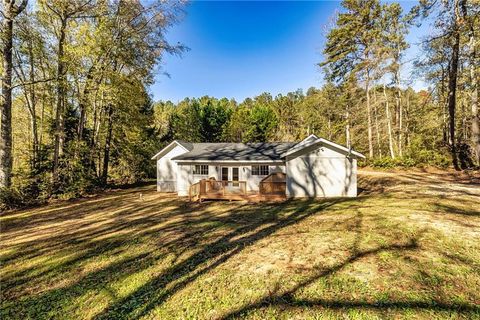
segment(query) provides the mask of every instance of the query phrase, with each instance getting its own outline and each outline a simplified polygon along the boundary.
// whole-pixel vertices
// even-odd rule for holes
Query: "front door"
[[[229,179],[229,167],[222,167],[221,170],[221,180],[224,181],[228,181]]]
[[[232,177],[231,179],[232,181],[236,181],[238,182],[239,180],[239,168],[237,167],[232,167],[231,169],[232,173]],[[238,187],[239,185],[239,183],[234,183],[233,184],[234,187]]]

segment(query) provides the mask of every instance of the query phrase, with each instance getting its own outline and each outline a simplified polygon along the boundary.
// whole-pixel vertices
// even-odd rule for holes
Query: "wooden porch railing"
[[[199,199],[200,193],[200,180],[199,182],[192,184],[189,188],[189,200],[191,201],[195,201]]]
[[[256,193],[247,193],[246,181],[228,181],[206,180],[201,180],[191,185],[189,189],[189,197],[190,201],[202,201],[202,199],[214,199],[237,200],[247,199],[248,200],[253,200],[257,199],[258,201],[276,199],[284,199],[286,196],[286,181],[273,181],[272,176],[267,179],[262,180],[259,184],[259,191]]]
[[[246,181],[228,181],[206,180],[201,180],[196,183],[192,184],[189,189],[189,199],[194,201],[204,199],[237,199],[243,197],[247,195],[246,186]]]
[[[260,195],[285,195],[286,193],[286,182],[284,181],[261,181],[259,184],[259,191]]]

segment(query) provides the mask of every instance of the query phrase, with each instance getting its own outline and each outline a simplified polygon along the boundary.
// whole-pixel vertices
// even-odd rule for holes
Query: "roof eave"
[[[198,163],[202,162],[227,163],[283,163],[286,161],[279,159],[270,159],[252,160],[244,159],[246,160],[236,159],[227,159],[223,160],[219,159],[178,159],[172,158],[172,160],[178,163],[194,163],[198,162]]]
[[[358,158],[360,158],[365,159],[366,157],[362,154],[354,150],[325,139],[317,137],[317,139],[313,141],[305,143],[306,144],[301,145],[297,145],[280,156],[283,158],[285,158],[290,155],[300,151],[306,148],[313,146],[317,144],[323,144],[332,146]],[[311,137],[315,137],[317,136],[312,135],[307,138],[307,139]]]
[[[292,148],[281,155],[281,158],[285,158],[290,155],[302,150],[308,147],[313,146],[316,144],[318,144],[321,142],[318,140],[316,140],[312,142],[308,142],[302,145],[296,145],[292,147]]]
[[[358,158],[366,159],[366,156],[360,153],[353,150],[352,149],[351,154],[352,154],[356,156]]]
[[[191,151],[183,145],[183,144],[176,140],[172,141],[172,142],[162,149],[150,159],[152,160],[156,160],[164,151],[169,149],[173,144],[175,144],[183,148],[186,152]]]

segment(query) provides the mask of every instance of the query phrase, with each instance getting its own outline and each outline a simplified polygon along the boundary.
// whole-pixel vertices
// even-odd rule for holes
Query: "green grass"
[[[412,184],[397,178],[367,177],[360,180],[365,190],[359,198],[351,199],[295,200],[279,204],[250,204],[243,202],[210,202],[199,204],[156,193],[153,186],[113,191],[93,198],[53,204],[48,206],[1,214],[1,261],[1,319],[223,319],[227,318],[274,319],[391,319],[480,318],[480,211],[478,185],[467,185],[469,189],[450,190],[453,182],[422,178]],[[443,183],[444,192],[435,187]]]

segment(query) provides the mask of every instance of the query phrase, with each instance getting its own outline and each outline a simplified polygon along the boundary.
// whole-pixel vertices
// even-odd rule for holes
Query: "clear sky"
[[[155,100],[170,100],[176,103],[186,97],[199,97],[207,95],[219,98],[223,97],[234,98],[239,102],[246,98],[269,92],[273,95],[293,91],[299,88],[306,90],[312,86],[320,87],[324,81],[320,68],[315,65],[322,60],[321,52],[325,41],[326,29],[331,23],[336,11],[340,9],[340,2],[333,1],[263,2],[247,2],[193,1],[186,6],[186,13],[181,22],[169,31],[167,38],[171,43],[181,42],[191,49],[180,56],[165,56],[161,69],[169,74],[170,78],[161,73],[156,76],[156,82],[150,89]],[[417,29],[407,38],[413,42],[418,42],[419,33]],[[402,1],[402,6],[408,10],[416,2],[410,1]],[[409,50],[408,58],[412,58],[417,49],[415,45]],[[420,84],[413,84],[418,88]]]

